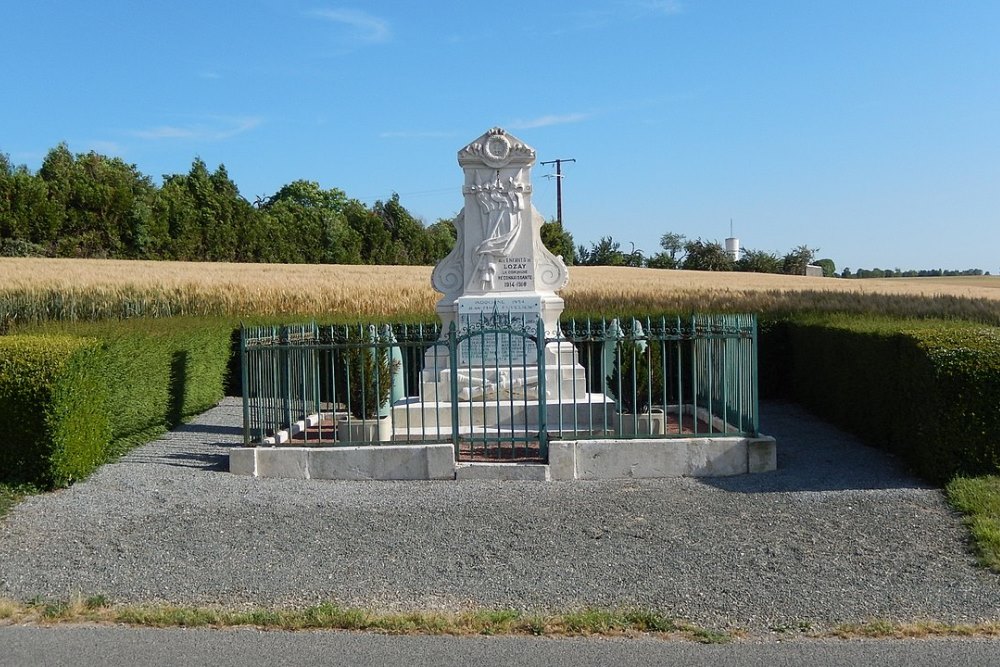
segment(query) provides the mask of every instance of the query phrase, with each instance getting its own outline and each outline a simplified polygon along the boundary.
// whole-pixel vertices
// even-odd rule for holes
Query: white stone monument
[[[553,255],[541,242],[540,228],[544,220],[532,204],[531,168],[535,162],[535,150],[500,128],[494,128],[459,151],[458,160],[464,171],[464,207],[455,220],[457,242],[451,253],[434,268],[432,286],[444,295],[436,307],[445,329],[462,314],[495,310],[526,318],[541,316],[549,333],[555,332],[564,301],[555,293],[568,283],[568,271],[561,258]]]
[[[536,151],[500,128],[492,129],[457,152],[464,175],[464,207],[455,220],[457,240],[454,250],[435,267],[431,284],[443,295],[436,308],[444,326],[443,338],[453,326],[460,337],[473,332],[458,348],[456,368],[452,368],[447,345],[429,348],[422,371],[420,397],[400,401],[394,423],[420,429],[426,425],[448,423],[453,412],[452,391],[457,386],[457,402],[471,407],[459,410],[462,432],[483,428],[531,430],[544,403],[549,424],[558,423],[563,432],[604,433],[607,405],[614,405],[604,395],[587,393],[585,369],[579,364],[576,348],[568,341],[560,341],[559,318],[565,303],[555,292],[567,285],[568,271],[561,257],[555,256],[544,246],[539,235],[543,219],[532,204],[530,172]],[[527,336],[536,336],[539,318],[544,328],[543,375],[538,362],[538,344]],[[494,333],[479,335],[473,333],[485,328]]]
[[[542,320],[547,339],[559,338],[559,318],[565,303],[555,292],[568,283],[568,270],[561,257],[553,255],[541,241],[540,228],[544,221],[533,205],[530,172],[535,160],[535,150],[500,128],[494,128],[458,151],[458,161],[464,172],[464,207],[455,220],[457,242],[451,253],[436,266],[432,275],[432,286],[443,295],[436,308],[446,332],[453,323],[461,333],[476,325],[521,326],[534,335],[538,318]],[[460,398],[538,397],[538,369],[536,348],[523,338],[508,336],[482,336],[459,348]],[[585,375],[571,343],[552,341],[545,346],[545,396],[569,401],[586,395]],[[425,366],[424,388],[447,396],[450,370],[442,348],[436,349]]]

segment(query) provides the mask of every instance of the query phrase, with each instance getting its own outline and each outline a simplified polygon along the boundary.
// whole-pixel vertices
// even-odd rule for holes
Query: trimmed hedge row
[[[107,407],[107,393],[99,377],[101,346],[95,339],[56,335],[0,336],[0,428],[4,436],[0,439],[0,480],[37,483],[51,486],[66,484],[87,474],[104,459],[111,435]]]
[[[212,405],[222,397],[231,356],[232,322],[197,318],[47,325],[33,331],[0,337],[0,427],[5,436],[0,442],[0,481],[29,482],[51,487],[64,486],[87,475],[98,465]]]
[[[907,462],[917,474],[932,482],[943,483],[958,475],[996,474],[1000,469],[1000,328],[952,321],[907,321],[833,316],[785,322],[768,332],[761,346],[768,369],[779,365],[778,380],[772,377],[767,385],[784,384],[790,397],[824,418],[861,437],[866,443],[888,450]]]

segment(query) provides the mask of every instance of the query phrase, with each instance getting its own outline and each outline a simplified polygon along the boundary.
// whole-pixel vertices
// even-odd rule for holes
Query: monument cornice
[[[534,164],[536,157],[535,150],[513,135],[498,127],[494,127],[488,131],[481,137],[469,144],[458,152],[458,161],[462,167],[483,165],[497,169],[509,166],[522,166]]]

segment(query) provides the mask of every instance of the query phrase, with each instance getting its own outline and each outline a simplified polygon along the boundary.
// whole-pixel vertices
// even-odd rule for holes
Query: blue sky
[[[226,168],[246,199],[269,195],[293,179],[309,179],[370,203],[398,192],[405,207],[428,223],[456,214],[462,203],[457,151],[492,126],[500,125],[535,148],[539,159],[576,158],[564,166],[563,218],[577,243],[589,244],[605,235],[652,254],[665,231],[721,242],[733,229],[745,247],[782,254],[804,243],[843,268],[978,268],[1000,274],[1000,3],[995,0],[745,0],[571,0],[485,2],[276,0],[171,2],[4,0],[0,11],[6,65],[0,72],[0,151],[36,170],[47,151],[64,140],[72,151],[118,156],[154,177],[187,171],[195,157]],[[546,218],[556,216],[555,187],[550,167],[534,167],[534,204]]]

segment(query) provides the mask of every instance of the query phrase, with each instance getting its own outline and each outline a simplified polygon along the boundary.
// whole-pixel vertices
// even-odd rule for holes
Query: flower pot
[[[337,425],[337,441],[344,443],[375,443],[392,441],[392,419],[388,416],[371,418],[363,420],[348,416],[339,419]]]
[[[637,437],[646,436],[661,436],[666,434],[666,416],[662,408],[652,408],[648,411],[639,414],[625,413],[616,413],[616,425],[617,433],[621,436]]]

